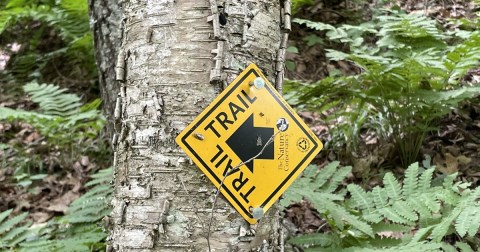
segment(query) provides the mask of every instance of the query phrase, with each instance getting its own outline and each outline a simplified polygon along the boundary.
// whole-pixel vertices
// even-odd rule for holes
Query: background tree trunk
[[[115,77],[115,63],[117,54],[120,47],[122,34],[120,28],[122,12],[116,0],[89,0],[89,11],[91,22],[91,28],[94,35],[94,41],[96,49],[95,55],[99,74],[99,81],[103,104],[103,108],[104,114],[109,122],[113,122],[113,114],[115,103],[119,89]],[[111,137],[113,133],[113,123],[107,124],[107,134]]]
[[[290,23],[289,1],[255,0],[229,0],[225,1],[205,0],[133,0],[116,4],[109,0],[92,0],[90,6],[101,78],[106,105],[113,117],[115,132],[113,137],[115,177],[114,211],[111,216],[112,230],[109,248],[118,251],[140,250],[145,251],[207,251],[206,235],[216,189],[176,144],[174,140],[178,133],[197,115],[250,63],[256,63],[268,79],[280,87],[283,80],[283,68],[285,49]],[[221,196],[214,212],[210,242],[214,251],[263,251],[282,250],[278,208],[271,208],[257,225],[249,225]],[[119,41],[112,27],[121,27],[121,45],[116,49]],[[116,103],[111,103],[117,95],[119,89],[119,97]],[[115,10],[117,4],[120,8],[120,13]],[[122,16],[122,24],[117,23]]]

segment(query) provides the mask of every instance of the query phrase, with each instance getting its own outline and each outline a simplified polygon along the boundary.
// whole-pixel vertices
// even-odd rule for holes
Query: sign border
[[[218,106],[235,91],[238,86],[252,73],[257,77],[261,77],[268,83],[264,86],[282,108],[289,115],[305,134],[314,145],[310,150],[298,164],[267,198],[261,205],[262,208],[269,203],[272,199],[284,186],[303,164],[315,151],[319,145],[316,141],[297,119],[292,112],[289,107],[285,106],[284,102],[280,100],[281,96],[275,89],[272,89],[272,85],[266,79],[261,72],[257,72],[255,68],[259,68],[255,64],[251,64],[246,69],[250,68],[240,79],[228,86],[226,90],[219,95],[221,95],[214,105],[206,108],[208,112],[202,111],[203,116],[197,120],[195,120],[195,124],[190,129],[181,139],[181,141],[195,157],[217,182],[220,185],[223,178],[219,178],[208,166],[205,162],[193,149],[187,142],[186,139],[197,129],[200,124],[206,120],[209,115],[213,113]],[[239,201],[232,193],[224,183],[221,189],[225,190],[236,203],[248,217],[253,219],[252,215]]]

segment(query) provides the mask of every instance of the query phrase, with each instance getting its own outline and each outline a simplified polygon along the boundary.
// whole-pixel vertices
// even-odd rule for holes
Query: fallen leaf
[[[69,191],[63,195],[59,198],[57,198],[50,203],[46,210],[54,212],[59,212],[64,213],[66,210],[69,204],[79,197],[79,194],[72,191]]]
[[[46,212],[42,212],[38,211],[36,212],[30,213],[30,217],[34,220],[35,223],[44,223],[48,221],[54,214],[52,213]]]
[[[464,155],[460,155],[462,156],[458,156],[457,159],[458,163],[462,165],[464,165],[469,164],[472,160],[472,158],[467,157]]]
[[[379,232],[376,234],[383,238],[390,238],[399,239],[403,238],[404,234],[401,232],[384,231],[383,232]]]
[[[89,157],[87,156],[82,156],[80,160],[80,164],[85,167],[86,167],[90,164]]]
[[[435,155],[433,162],[438,165],[437,166],[437,170],[443,173],[443,174],[448,175],[458,172],[458,161],[456,157],[449,153],[445,153],[444,158],[443,158],[439,155]]]
[[[37,140],[41,137],[37,132],[33,132],[27,136],[23,141],[23,143],[28,144],[33,142]]]

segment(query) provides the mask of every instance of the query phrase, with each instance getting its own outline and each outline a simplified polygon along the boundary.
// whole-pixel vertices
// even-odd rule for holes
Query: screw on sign
[[[251,64],[202,112],[180,133],[176,140],[179,145],[217,188],[221,187],[221,192],[230,204],[250,223],[256,223],[298,176],[323,147],[318,139],[263,75],[257,65]]]

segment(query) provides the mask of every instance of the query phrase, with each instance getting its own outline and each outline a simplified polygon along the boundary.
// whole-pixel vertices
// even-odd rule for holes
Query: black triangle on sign
[[[244,162],[258,154],[262,149],[267,142],[274,134],[274,129],[265,127],[254,127],[254,117],[252,113],[248,118],[228,139],[226,142],[233,152]],[[261,155],[259,155],[256,159],[274,159],[274,146],[272,142],[271,144],[266,147]],[[245,164],[249,170],[253,173],[253,167],[254,159],[250,163]]]

